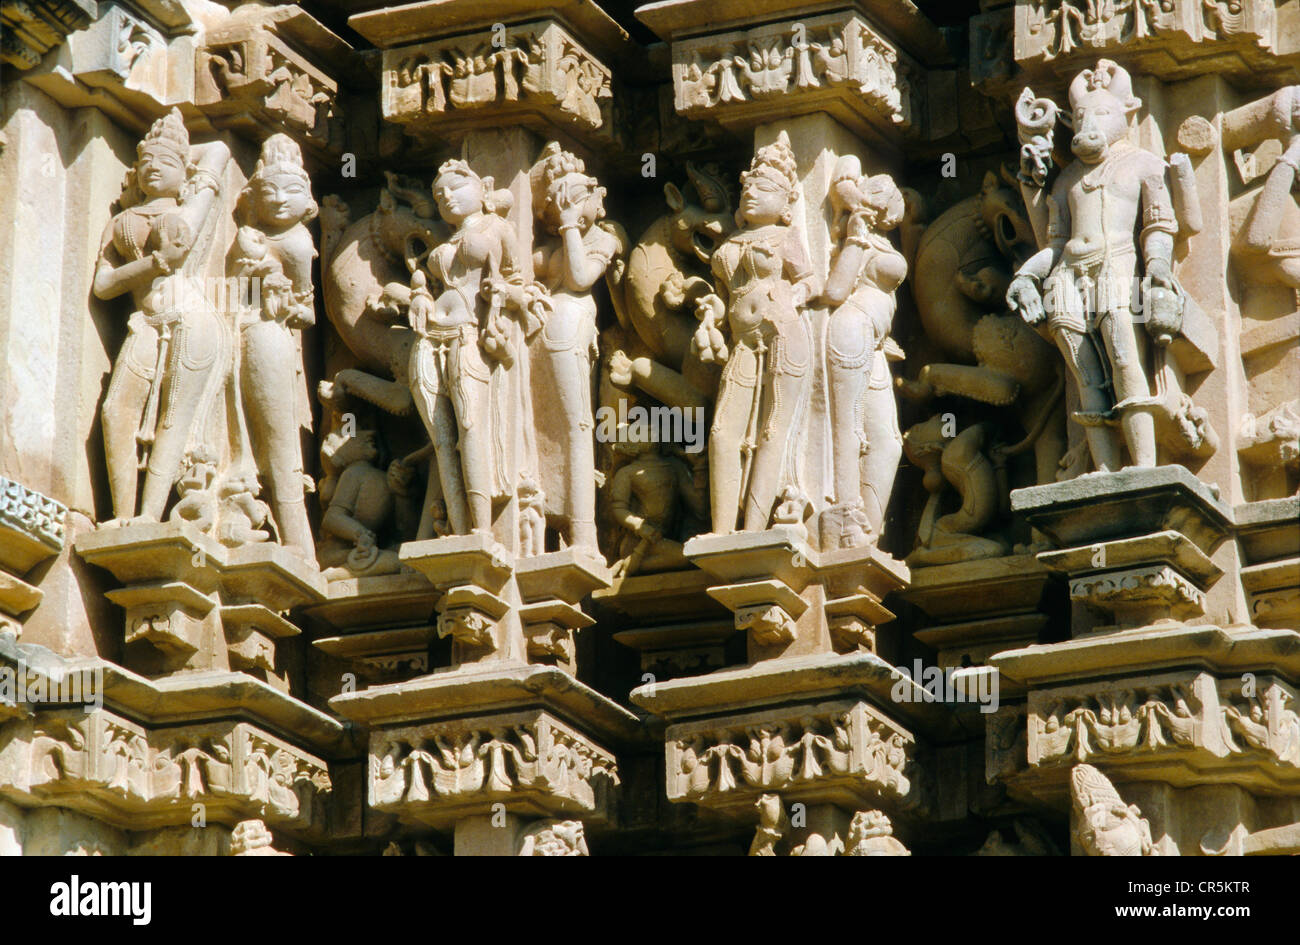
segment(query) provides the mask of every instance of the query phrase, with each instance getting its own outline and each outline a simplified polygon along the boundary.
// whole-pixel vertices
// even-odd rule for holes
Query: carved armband
[[[1162,232],[1174,236],[1178,230],[1178,222],[1171,207],[1162,203],[1154,203],[1145,209],[1143,216],[1143,228],[1139,238],[1144,241],[1152,232]]]
[[[202,167],[194,169],[186,184],[186,196],[190,197],[198,194],[205,190],[209,190],[215,193],[219,193],[220,185],[216,175],[210,170]]]

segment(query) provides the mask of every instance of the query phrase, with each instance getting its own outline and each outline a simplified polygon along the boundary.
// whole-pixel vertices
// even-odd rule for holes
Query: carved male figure
[[[634,457],[615,472],[610,484],[610,511],[612,516],[626,531],[619,546],[620,559],[617,569],[622,576],[643,572],[672,570],[686,565],[680,531],[683,520],[690,514],[703,520],[707,514],[704,491],[695,481],[692,469],[681,459],[663,454],[657,443],[621,443],[615,448]]]
[[[1081,409],[1074,418],[1084,426],[1095,466],[1105,472],[1121,467],[1120,440],[1106,422],[1117,414],[1132,466],[1155,466],[1156,450],[1151,390],[1144,367],[1134,312],[1164,305],[1177,291],[1170,266],[1177,225],[1161,159],[1127,141],[1129,117],[1142,106],[1133,94],[1129,74],[1113,62],[1101,59],[1095,69],[1082,71],[1071,84],[1069,94],[1074,126],[1072,149],[1077,159],[1060,173],[1048,201],[1047,245],[1025,263],[1007,290],[1008,305],[1031,324],[1047,322],[1078,388]],[[1132,297],[1134,279],[1144,270],[1146,279],[1141,299]]]
[[[231,154],[221,141],[192,147],[179,110],[175,109],[154,123],[137,148],[138,158],[122,198],[123,209],[111,219],[103,236],[93,287],[96,296],[106,300],[130,293],[135,308],[128,322],[128,335],[117,358],[102,410],[105,451],[116,524],[136,516],[139,467],[147,469],[139,516],[150,521],[160,520],[186,455],[202,445],[205,421],[230,350],[228,331],[193,277],[198,274],[211,240],[212,212],[219,193],[221,175]]]

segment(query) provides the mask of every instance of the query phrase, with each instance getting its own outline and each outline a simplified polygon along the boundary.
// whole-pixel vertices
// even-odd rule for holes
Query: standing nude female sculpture
[[[858,546],[879,534],[902,452],[897,406],[885,348],[896,307],[894,292],[906,276],[907,262],[883,235],[900,223],[905,205],[900,190],[886,173],[864,178],[857,157],[846,155],[837,162],[830,195],[835,214],[835,234],[842,240],[822,297],[836,307],[830,315],[827,339],[828,379],[835,507],[830,519],[838,533],[833,546]]]
[[[137,517],[138,469],[147,469],[138,518],[159,522],[187,453],[193,454],[202,441],[208,410],[224,378],[231,344],[228,330],[196,279],[211,243],[214,204],[219,196],[221,176],[231,154],[221,141],[193,147],[178,109],[155,122],[137,148],[138,158],[122,199],[123,209],[111,219],[103,235],[93,286],[95,296],[108,300],[130,292],[134,307],[102,407],[102,425],[115,525]]]
[[[799,234],[792,224],[799,187],[795,158],[784,132],[775,143],[759,149],[745,174],[736,219],[739,228],[711,256],[717,291],[702,297],[696,305],[702,322],[694,340],[703,361],[725,362],[709,445],[712,523],[715,534],[735,532],[739,515],[746,531],[766,529],[784,480],[793,478],[793,440],[809,394],[812,346],[808,326],[800,308],[809,296],[812,270]],[[724,322],[732,338],[730,351],[721,334]]]
[[[264,143],[257,167],[240,197],[238,211],[247,224],[238,231],[236,270],[239,276],[260,279],[261,304],[241,327],[240,392],[259,471],[270,490],[274,515],[282,543],[310,559],[314,546],[304,500],[304,475],[300,429],[311,429],[311,412],[307,402],[299,330],[314,324],[314,292],[311,280],[311,264],[317,253],[307,223],[318,214],[299,146],[285,134],[275,134]]]
[[[435,297],[423,270],[413,275],[409,319],[418,338],[411,351],[409,372],[415,403],[434,446],[438,484],[431,483],[431,497],[439,484],[449,524],[454,534],[492,534],[494,500],[512,496],[519,484],[517,464],[523,438],[531,428],[526,414],[526,335],[536,331],[524,331],[507,309],[527,312],[527,301],[519,274],[517,236],[498,209],[506,195],[493,191],[491,178],[481,178],[462,160],[450,160],[441,166],[432,188],[442,219],[455,229],[451,237],[428,254],[427,269],[439,291]],[[433,502],[426,502],[417,536],[422,539],[434,536]]]
[[[563,430],[561,447],[562,517],[567,521],[570,545],[596,551],[595,499],[596,491],[592,396],[592,371],[596,349],[596,302],[590,290],[606,272],[612,259],[625,251],[626,239],[620,227],[603,221],[605,189],[586,173],[582,160],[551,142],[532,172],[535,217],[552,239],[541,242],[534,255],[535,278],[549,291],[549,309],[539,341],[533,379],[557,404]]]

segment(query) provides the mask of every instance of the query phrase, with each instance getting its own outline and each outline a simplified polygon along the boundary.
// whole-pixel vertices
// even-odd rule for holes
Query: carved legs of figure
[[[421,338],[412,348],[410,366],[413,399],[432,442],[449,526],[454,534],[490,534],[492,523],[492,417],[489,371],[478,348],[477,333],[463,325],[443,339]],[[433,519],[429,512],[431,495],[427,500],[418,538],[430,538],[433,533]]]
[[[229,335],[223,323],[214,313],[205,310],[193,313],[173,329],[155,436],[147,467],[139,517],[149,521],[160,521],[187,450],[195,440],[196,431],[201,436],[213,395],[225,380],[221,367],[230,363]]]
[[[861,464],[862,499],[867,520],[877,535],[881,533],[887,508],[897,474],[902,452],[902,438],[898,423],[897,404],[891,385],[889,367],[883,352],[878,351],[874,354],[875,366],[863,397],[865,449]],[[879,375],[883,373],[884,381],[880,383]]]
[[[832,437],[833,481],[836,505],[848,507],[862,507],[870,527],[879,535],[902,453],[902,438],[898,427],[897,410],[888,364],[878,344],[871,316],[854,302],[847,302],[832,313],[828,327],[828,382]]]
[[[758,443],[749,477],[744,509],[743,528],[748,531],[761,530],[768,527],[776,499],[781,489],[789,444],[802,404],[806,377],[778,371],[768,375],[767,382],[763,385],[762,424],[758,432]]]
[[[1113,431],[1104,424],[1103,418],[1109,411],[1111,406],[1106,387],[1106,373],[1099,354],[1092,341],[1085,333],[1059,328],[1055,333],[1055,339],[1064,357],[1065,362],[1077,386],[1080,401],[1079,420],[1083,424],[1094,464],[1099,471],[1116,471],[1121,465],[1119,442]]]
[[[137,316],[119,355],[102,408],[102,426],[110,490],[115,518],[125,522],[135,514],[138,495],[139,459],[137,435],[150,393],[150,382],[154,373],[157,356],[158,336],[156,331]]]
[[[276,522],[280,530],[282,543],[310,557],[314,546],[304,501],[303,472],[298,414],[294,407],[297,401],[297,373],[293,368],[300,356],[292,333],[279,322],[261,321],[244,328],[241,385],[255,455],[263,483],[269,488]]]
[[[834,497],[836,505],[857,506],[862,500],[860,460],[869,447],[863,427],[865,416],[865,400],[875,344],[869,318],[856,304],[847,303],[838,307],[829,318],[827,339],[829,404],[831,428]]]
[[[712,530],[719,535],[736,531],[746,451],[753,452],[752,446],[745,445],[751,426],[757,431],[756,404],[759,362],[756,352],[748,346],[736,345],[724,370],[709,440],[709,463]]]
[[[1156,449],[1153,417],[1150,411],[1150,387],[1141,357],[1135,321],[1126,307],[1102,316],[1101,331],[1111,366],[1117,410],[1133,466],[1154,467],[1156,463]]]
[[[545,325],[541,347],[555,387],[554,391],[562,417],[564,455],[567,460],[565,508],[569,517],[569,540],[571,545],[595,551],[597,547],[595,516],[595,455],[591,395],[592,373],[591,353],[595,337],[595,308],[558,293],[553,296],[554,308]]]
[[[743,530],[766,530],[781,484],[790,442],[806,391],[807,347],[801,347],[795,360],[785,353],[776,365],[763,364],[777,350],[776,345],[762,354],[745,344],[736,344],[723,375],[709,446],[713,532],[720,534],[736,532],[736,519],[743,506]]]

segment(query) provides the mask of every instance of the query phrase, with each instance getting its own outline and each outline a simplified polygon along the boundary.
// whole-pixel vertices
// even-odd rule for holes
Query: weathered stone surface
[[[1295,0],[666,0],[631,7],[594,0],[422,0],[406,3],[26,2],[0,4],[0,180],[0,327],[0,854],[570,856],[683,852],[771,855],[1241,855],[1295,853],[1300,802],[1300,17]]]

